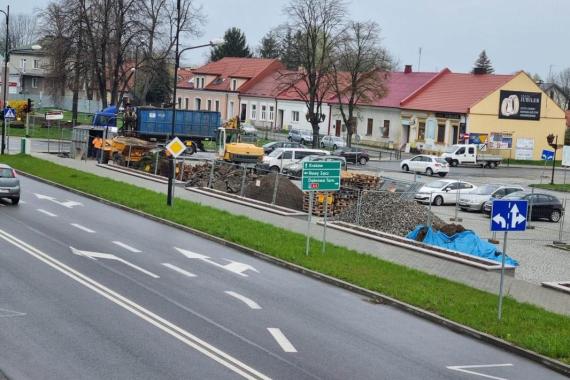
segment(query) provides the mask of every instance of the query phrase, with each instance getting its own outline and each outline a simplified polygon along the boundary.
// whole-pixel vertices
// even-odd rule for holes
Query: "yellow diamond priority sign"
[[[181,154],[183,153],[186,148],[186,147],[182,141],[177,137],[174,138],[174,139],[170,141],[166,147],[166,149],[172,156],[176,158]]]

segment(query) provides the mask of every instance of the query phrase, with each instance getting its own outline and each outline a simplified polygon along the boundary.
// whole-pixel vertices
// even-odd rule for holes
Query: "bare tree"
[[[37,21],[37,17],[33,14],[17,14],[10,17],[10,27],[9,25],[10,32],[9,49],[16,49],[30,46],[37,42],[41,34],[39,26]],[[0,33],[0,45],[4,47],[5,41],[5,28],[1,28]]]
[[[376,22],[350,22],[338,44],[334,50],[332,68],[331,82],[342,118],[347,130],[346,141],[349,148],[352,143],[352,137],[356,129],[357,121],[354,113],[360,103],[383,97],[386,92],[385,82],[387,73],[392,69],[392,59],[386,50],[380,44],[380,28]]]
[[[345,4],[340,0],[291,0],[290,4],[285,8],[285,12],[291,19],[291,28],[293,36],[297,33],[300,37],[298,42],[299,62],[302,66],[302,70],[290,76],[289,85],[306,104],[307,110],[306,119],[312,125],[313,139],[313,147],[317,147],[319,142],[319,124],[324,120],[325,116],[322,112],[322,106],[325,99],[330,93],[330,85],[329,80],[332,67],[331,53],[338,40],[342,23],[346,13]]]
[[[565,110],[570,109],[570,68],[567,68],[554,75],[552,79],[553,83],[556,84],[562,93],[564,99],[561,99],[559,106]]]

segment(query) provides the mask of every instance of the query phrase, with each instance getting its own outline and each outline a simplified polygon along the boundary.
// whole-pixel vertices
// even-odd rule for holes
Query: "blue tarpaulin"
[[[405,237],[415,240],[419,233],[423,228],[427,228],[426,234],[423,243],[440,247],[496,261],[501,262],[502,258],[502,254],[495,245],[483,240],[472,231],[466,231],[454,234],[453,236],[448,236],[443,232],[435,230],[424,225],[419,225]],[[505,261],[505,265],[519,266],[516,260],[506,256]]]

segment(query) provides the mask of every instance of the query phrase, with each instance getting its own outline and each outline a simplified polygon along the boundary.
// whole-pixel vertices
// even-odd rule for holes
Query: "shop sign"
[[[534,139],[526,138],[518,138],[516,142],[515,159],[520,160],[532,160],[533,158],[534,143]]]
[[[484,133],[476,133],[470,132],[472,133],[467,134],[468,138],[468,143],[471,144],[483,144],[487,143],[488,139],[488,134]]]
[[[541,93],[534,92],[510,91],[500,90],[500,96],[499,113],[498,118],[503,119],[530,120],[540,120],[541,98]]]

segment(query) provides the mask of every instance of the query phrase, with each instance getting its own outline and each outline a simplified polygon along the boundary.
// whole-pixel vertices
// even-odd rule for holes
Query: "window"
[[[20,67],[25,73],[26,65],[26,61],[28,61],[24,58],[23,57],[20,61]]]
[[[438,124],[437,139],[437,143],[444,143],[445,135],[445,124]]]
[[[185,109],[188,110],[189,106],[189,98],[185,98]]]
[[[40,60],[38,59],[34,59],[33,62],[33,68],[36,69],[40,69]]]
[[[211,111],[212,105],[212,101],[213,100],[209,99],[207,101],[207,110],[210,111]]]
[[[446,187],[446,190],[457,190],[459,187],[459,182],[456,182],[451,184]]]
[[[267,107],[266,105],[262,105],[261,108],[261,115],[260,120],[266,120],[266,115],[267,117],[266,112]]]
[[[195,98],[194,103],[194,109],[197,110],[201,110],[201,99],[199,98]]]
[[[472,189],[473,187],[472,185],[467,183],[461,182],[460,184],[460,188],[463,189]]]
[[[295,122],[299,122],[299,111],[292,111],[292,121]]]
[[[286,151],[282,154],[281,159],[292,159],[293,153],[293,151]]]
[[[423,161],[423,156],[418,156],[416,157],[410,160],[412,161],[419,162]]]
[[[389,136],[390,124],[390,120],[384,120],[383,124],[383,138],[388,138]]]
[[[471,154],[475,154],[475,150],[474,147],[469,147],[468,149],[468,153]]]
[[[218,112],[219,112],[220,108],[220,104],[219,100],[215,100],[215,111]]]
[[[273,121],[274,119],[274,106],[269,106],[269,116],[268,121]]]
[[[236,91],[237,87],[237,81],[236,79],[232,79],[231,84],[231,91]]]
[[[418,127],[418,135],[417,140],[420,141],[424,141],[425,137],[425,122],[419,122]]]
[[[37,88],[38,86],[38,78],[33,77],[31,80],[31,84],[32,88]]]
[[[177,102],[177,108],[181,109],[179,108],[181,108],[181,104],[182,100],[181,97],[178,97]]]
[[[234,102],[232,101],[230,101],[229,106],[229,115],[228,119],[229,118],[233,117],[234,111]]]
[[[367,120],[367,129],[366,134],[367,136],[371,136],[373,132],[373,119],[369,118]]]
[[[257,111],[256,106],[255,104],[251,104],[250,117],[253,120],[255,120],[257,115]]]
[[[465,154],[465,149],[466,148],[462,147],[455,152],[456,155]]]

